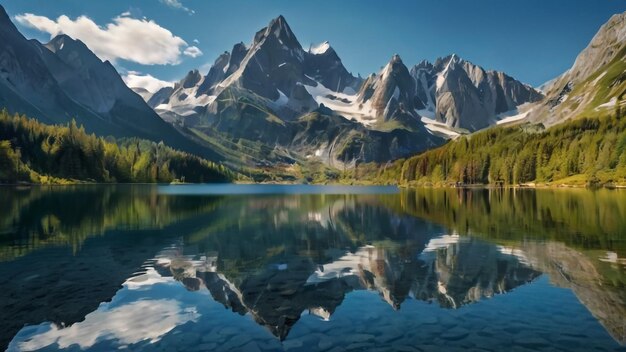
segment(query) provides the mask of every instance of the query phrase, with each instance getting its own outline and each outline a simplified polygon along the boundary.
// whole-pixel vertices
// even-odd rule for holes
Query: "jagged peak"
[[[390,74],[399,70],[406,71],[408,74],[408,70],[404,64],[399,54],[394,54],[391,58],[389,62],[387,64],[382,70],[380,75],[381,79],[385,79]]]
[[[412,71],[413,70],[427,69],[428,70],[433,68],[433,64],[428,61],[424,59],[412,67]]]
[[[15,28],[9,16],[3,6],[0,3],[0,26],[10,26],[14,28]]]
[[[266,37],[273,34],[275,36],[280,39],[284,38],[290,40],[295,38],[295,36],[283,15],[280,15],[276,18],[271,20],[269,24],[265,29],[264,33]]]
[[[390,63],[394,64],[395,63],[402,63],[402,60],[399,54],[395,53],[392,57],[390,61]]]
[[[189,88],[193,87],[197,84],[199,83],[202,78],[202,76],[197,68],[189,71],[185,77],[181,80],[179,84],[184,88]]]
[[[42,45],[47,49],[53,53],[59,58],[67,64],[76,68],[90,66],[97,66],[103,63],[115,70],[110,62],[101,60],[96,54],[89,49],[85,43],[66,34],[59,34],[53,38],[47,43]]]
[[[50,40],[49,42],[44,45],[51,51],[56,53],[57,52],[64,49],[67,49],[67,46],[71,46],[72,49],[88,49],[86,45],[81,41],[73,38],[66,34],[59,34]]]
[[[283,47],[300,52],[303,52],[302,47],[284,17],[281,15],[276,18],[271,20],[267,27],[263,28],[256,33],[252,45],[252,47],[260,45],[265,42],[270,38],[275,38]]]
[[[458,63],[466,61],[461,58],[455,53],[453,53],[446,56],[437,58],[434,65],[437,66],[444,65],[448,65],[448,63]]]

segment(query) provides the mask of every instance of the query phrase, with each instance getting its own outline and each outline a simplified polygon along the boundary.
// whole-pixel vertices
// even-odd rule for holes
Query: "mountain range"
[[[153,92],[137,87],[128,88],[110,62],[101,60],[80,41],[61,34],[45,44],[24,38],[1,8],[0,16],[0,102],[9,112],[26,114],[47,123],[67,123],[73,118],[88,131],[104,136],[147,138],[226,164],[238,170],[282,167],[289,174],[294,168],[319,163],[325,168],[338,170],[369,162],[381,163],[410,156],[441,145],[448,140],[495,125],[527,122],[549,126],[596,109],[613,106],[623,93],[624,70],[625,14],[614,15],[601,29],[570,70],[537,90],[502,72],[485,69],[454,54],[444,57],[407,66],[399,55],[393,55],[381,71],[365,77],[355,76],[345,67],[335,49],[327,42],[304,49],[283,16],[279,16],[255,34],[250,44],[238,43],[217,58],[205,75],[194,69],[173,86]],[[599,101],[606,95],[612,100]]]
[[[359,162],[381,162],[404,157],[441,144],[447,139],[493,125],[503,113],[514,111],[519,105],[543,99],[541,93],[501,72],[489,71],[453,55],[438,59],[434,64],[424,61],[409,69],[398,55],[394,55],[379,73],[363,78],[353,76],[344,66],[337,53],[327,41],[304,50],[282,15],[257,32],[250,46],[240,43],[218,57],[205,76],[194,70],[172,87],[165,87],[153,94],[137,89],[151,107],[166,120],[201,135],[205,140],[214,140],[214,146],[243,141],[263,144],[270,153],[261,151],[255,155],[258,161],[281,161],[296,162],[303,159],[318,158],[330,166],[343,167]]]

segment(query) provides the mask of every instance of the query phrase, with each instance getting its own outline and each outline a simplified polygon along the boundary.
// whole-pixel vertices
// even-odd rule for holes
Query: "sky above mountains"
[[[626,0],[536,0],[514,1],[490,0],[471,1],[461,0],[414,1],[406,0],[374,1],[342,0],[301,1],[279,0],[260,1],[242,0],[136,0],[132,1],[36,0],[4,0],[3,5],[24,36],[46,42],[56,34],[64,33],[83,41],[101,58],[111,60],[130,85],[142,85],[153,91],[166,82],[180,80],[190,69],[199,68],[205,74],[217,56],[239,42],[250,43],[255,33],[280,14],[284,15],[304,48],[328,40],[338,53],[347,69],[364,76],[380,70],[396,52],[407,65],[455,53],[485,68],[503,71],[524,82],[537,86],[558,75],[570,67],[578,53],[586,46],[600,26],[613,14],[626,11]]]

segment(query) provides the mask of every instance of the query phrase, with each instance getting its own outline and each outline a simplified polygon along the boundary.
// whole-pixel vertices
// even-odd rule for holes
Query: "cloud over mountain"
[[[173,87],[174,83],[172,82],[161,80],[149,74],[143,74],[139,72],[133,71],[129,71],[126,75],[122,77],[127,86],[133,88],[143,88],[150,92],[154,93],[160,89],[166,87]]]
[[[145,19],[137,19],[124,14],[114,18],[111,23],[101,26],[88,17],[82,16],[72,19],[65,15],[60,16],[56,20],[30,13],[15,15],[15,20],[21,24],[50,34],[51,39],[61,33],[82,41],[101,59],[115,62],[120,59],[146,65],[165,64],[178,64],[181,60],[181,55],[196,57],[203,53],[195,46],[188,46],[187,42],[152,20]]]
[[[184,55],[194,58],[201,56],[203,53],[198,47],[194,46],[189,46],[183,51]]]

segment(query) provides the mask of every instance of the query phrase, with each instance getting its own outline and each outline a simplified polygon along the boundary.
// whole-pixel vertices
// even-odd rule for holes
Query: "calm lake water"
[[[571,351],[626,351],[626,191],[550,190],[481,190],[435,189],[401,190],[391,187],[351,187],[218,185],[144,186],[86,186],[24,189],[0,188],[0,348],[12,351],[52,350],[239,351]]]

